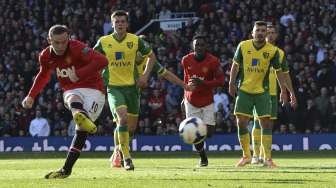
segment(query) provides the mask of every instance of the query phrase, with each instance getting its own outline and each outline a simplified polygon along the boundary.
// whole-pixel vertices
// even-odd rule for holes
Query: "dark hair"
[[[115,18],[113,17],[121,16],[125,16],[127,21],[128,21],[128,13],[126,11],[122,10],[117,10],[113,12],[111,16],[111,19]]]
[[[58,25],[53,25],[49,30],[48,37],[52,37],[53,35],[57,35],[65,33],[69,34],[70,32],[70,31],[66,25],[62,25],[56,24]]]
[[[206,40],[206,36],[204,35],[200,35],[198,34],[193,37],[193,41],[197,39],[203,39],[205,41]]]
[[[267,28],[267,22],[263,21],[256,21],[254,24],[254,26],[266,26]]]

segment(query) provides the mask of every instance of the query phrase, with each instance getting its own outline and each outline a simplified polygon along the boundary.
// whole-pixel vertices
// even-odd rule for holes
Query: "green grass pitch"
[[[190,188],[203,187],[201,188],[214,187],[235,187],[239,188],[252,187],[270,187],[274,188],[281,187],[300,187],[305,188],[309,187],[328,188],[336,187],[336,151],[321,151],[319,152],[273,152],[274,160],[279,167],[276,169],[268,169],[261,166],[254,166],[250,165],[246,167],[237,169],[233,165],[239,160],[240,152],[223,152],[209,153],[209,166],[204,168],[196,167],[198,160],[197,154],[193,153],[178,152],[174,153],[134,153],[135,172],[128,172],[122,169],[110,168],[108,160],[109,153],[103,153],[99,152],[91,153],[83,153],[74,168],[72,174],[69,178],[60,180],[49,180],[43,179],[44,175],[51,170],[59,169],[63,164],[66,153],[4,153],[0,154],[0,188],[38,188],[42,187],[51,188],[61,188],[65,187],[78,188],[100,188],[114,187],[121,188],[130,187],[134,188],[139,187],[147,188],[151,187],[160,188],[172,188],[177,187]]]

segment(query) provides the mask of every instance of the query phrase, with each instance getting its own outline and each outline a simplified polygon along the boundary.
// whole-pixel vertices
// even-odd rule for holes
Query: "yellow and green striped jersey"
[[[127,86],[134,85],[137,78],[138,74],[135,63],[136,54],[139,52],[143,55],[148,55],[152,53],[152,49],[144,43],[144,41],[137,36],[128,32],[125,37],[119,41],[115,38],[114,34],[104,36],[100,38],[94,48],[96,50],[104,54],[107,58],[109,62],[108,66],[103,72],[103,76],[106,84],[110,86]]]
[[[270,73],[269,76],[269,91],[270,95],[274,95],[273,96],[277,95],[277,83],[275,70],[271,67]],[[281,71],[285,73],[288,73],[289,71],[288,64],[286,60],[284,51],[282,49],[278,48],[279,55],[281,66]]]
[[[247,93],[254,94],[264,93],[269,91],[269,78],[270,66],[273,66],[275,70],[280,70],[280,58],[278,48],[267,42],[266,41],[265,45],[259,48],[256,48],[252,40],[241,41],[238,46],[234,56],[234,63],[239,65],[238,81],[239,81],[238,85],[239,89]]]

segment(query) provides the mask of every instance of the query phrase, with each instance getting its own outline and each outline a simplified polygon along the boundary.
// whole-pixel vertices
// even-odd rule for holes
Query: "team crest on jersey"
[[[71,64],[72,61],[70,56],[67,56],[65,59],[66,64]]]
[[[268,59],[269,55],[269,53],[267,52],[263,52],[263,57],[266,59]]]
[[[208,72],[208,68],[207,67],[203,67],[202,70],[203,73],[207,73]]]
[[[130,49],[134,48],[133,47],[133,42],[127,42],[127,47]]]
[[[108,48],[112,48],[112,44],[108,44]]]
[[[90,49],[89,47],[86,47],[82,49],[82,53],[85,55],[87,55],[89,53]]]

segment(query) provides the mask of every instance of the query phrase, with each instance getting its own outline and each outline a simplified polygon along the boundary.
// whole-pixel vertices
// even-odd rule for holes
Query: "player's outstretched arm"
[[[171,72],[167,70],[162,74],[162,77],[169,81],[182,87],[183,89],[184,87],[184,90],[188,91],[192,91],[196,88],[194,86],[186,84],[174,74]]]
[[[35,78],[32,86],[28,94],[22,102],[22,107],[28,109],[33,107],[34,101],[35,98],[46,85],[49,82],[51,73],[50,69],[41,62],[41,59],[39,60],[40,64],[40,70],[38,74],[37,74]]]
[[[151,72],[154,66],[156,61],[157,61],[155,54],[152,52],[148,57],[148,59],[146,63],[145,69],[143,73],[140,77],[138,81],[137,82],[137,86],[141,88],[145,88],[147,86],[147,82],[149,78]]]

